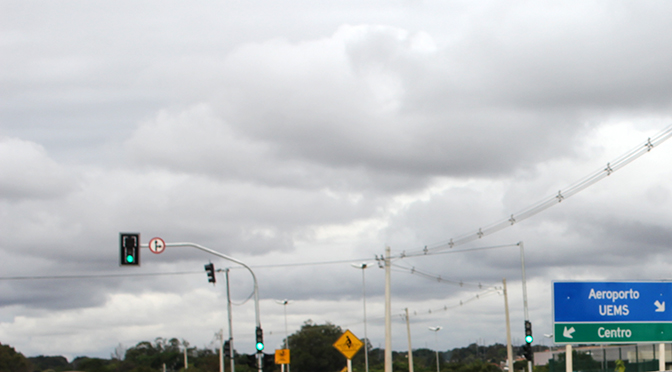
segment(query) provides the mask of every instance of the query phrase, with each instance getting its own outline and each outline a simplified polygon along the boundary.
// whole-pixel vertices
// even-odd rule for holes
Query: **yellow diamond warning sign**
[[[347,330],[343,333],[343,335],[332,345],[337,349],[348,359],[352,359],[352,358],[364,344],[359,340],[353,333]]]
[[[290,362],[290,350],[288,349],[276,349],[275,352],[275,364],[289,364]]]

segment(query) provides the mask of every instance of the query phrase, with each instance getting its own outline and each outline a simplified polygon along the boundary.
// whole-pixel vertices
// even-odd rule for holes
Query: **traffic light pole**
[[[229,352],[230,360],[231,372],[235,372],[235,362],[233,341],[232,330],[232,314],[230,293],[229,278],[229,267],[225,271],[227,291],[227,310],[228,314],[229,336]]]
[[[528,302],[527,297],[526,276],[525,272],[524,251],[524,246],[522,240],[518,244],[520,247],[520,251],[522,271],[522,287],[523,291],[524,311],[524,316],[525,324],[529,323]],[[528,372],[533,372],[532,360],[528,358]],[[530,348],[531,348],[531,342],[529,344]],[[531,323],[530,326],[531,329]]]
[[[257,329],[261,329],[260,320],[258,285],[257,279],[254,273],[249,266],[241,261],[206,247],[202,246],[198,244],[187,242],[180,242],[178,243],[166,243],[165,247],[192,247],[219,257],[238,264],[244,267],[249,271],[253,278],[254,284],[255,317]],[[262,358],[263,354],[260,356],[258,351],[258,372],[262,372]]]

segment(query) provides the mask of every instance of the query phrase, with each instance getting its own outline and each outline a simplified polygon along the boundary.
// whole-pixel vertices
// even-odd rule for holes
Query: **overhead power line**
[[[497,293],[503,289],[500,287],[492,287],[483,292],[482,292],[471,297],[466,300],[461,300],[457,303],[452,305],[446,305],[441,308],[433,309],[429,309],[423,312],[414,311],[411,313],[409,313],[409,317],[414,316],[420,316],[431,315],[439,312],[443,312],[460,307],[471,302],[475,301],[490,295]],[[405,314],[398,314],[404,319],[405,319]]]
[[[468,233],[431,246],[426,246],[422,249],[410,253],[407,255],[415,255],[443,249],[449,249],[459,245],[474,241],[503,229],[537,214],[555,205],[587,188],[610,175],[650,151],[655,147],[661,144],[672,136],[672,124],[655,136],[651,138],[610,162],[607,163],[605,167],[595,172],[572,184],[563,190],[559,190],[557,194],[549,197],[520,211],[510,214],[510,217]]]
[[[0,280],[54,280],[77,279],[115,278],[116,277],[138,277],[161,276],[186,275],[202,274],[204,271],[188,271],[184,272],[166,272],[144,273],[107,274],[93,274],[71,275],[59,275],[37,276],[22,276],[0,277]]]

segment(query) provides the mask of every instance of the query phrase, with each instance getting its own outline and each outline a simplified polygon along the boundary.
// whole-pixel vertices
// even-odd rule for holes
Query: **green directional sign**
[[[555,323],[554,328],[555,342],[567,344],[583,343],[613,344],[618,343],[651,343],[672,342],[672,322],[646,323],[648,322],[632,323],[623,323],[607,322],[605,323]]]

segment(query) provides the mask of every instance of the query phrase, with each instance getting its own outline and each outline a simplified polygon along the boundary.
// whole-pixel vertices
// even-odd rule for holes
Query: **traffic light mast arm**
[[[238,264],[244,267],[249,271],[253,278],[254,286],[255,313],[256,321],[256,326],[260,328],[261,327],[260,320],[259,304],[258,287],[257,279],[254,273],[249,266],[241,261],[206,247],[202,246],[198,244],[187,242],[180,242],[176,243],[166,243],[166,247],[190,247],[198,249]],[[147,247],[147,245],[143,245],[143,247]]]

